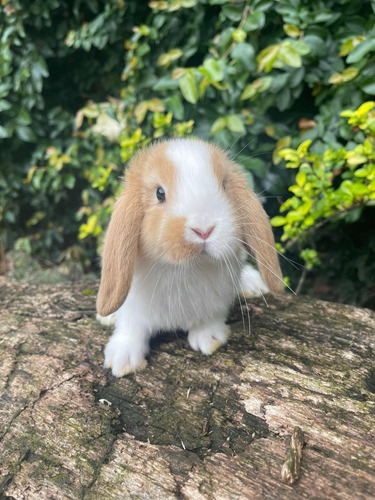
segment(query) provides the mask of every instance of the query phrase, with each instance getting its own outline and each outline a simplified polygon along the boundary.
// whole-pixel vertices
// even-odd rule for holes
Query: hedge
[[[125,163],[137,148],[161,137],[192,135],[211,140],[231,150],[234,158],[248,170],[249,182],[264,201],[275,225],[284,228],[280,250],[309,269],[304,290],[363,305],[374,305],[375,242],[371,225],[373,218],[373,136],[348,118],[375,94],[375,22],[374,1],[364,0],[360,3],[347,0],[308,1],[304,0],[252,0],[247,2],[215,0],[127,1],[70,1],[40,0],[27,3],[15,0],[3,0],[0,9],[1,22],[0,61],[0,204],[1,240],[7,249],[14,247],[53,260],[73,246],[96,264],[95,252],[100,249],[103,231],[119,189],[119,181]],[[296,215],[306,201],[297,191],[316,178],[320,167],[331,186],[315,186],[306,206]],[[301,276],[285,260],[284,271],[295,288]],[[332,205],[332,192],[346,187],[346,199]],[[350,150],[365,159],[350,168]],[[353,184],[365,186],[369,193],[357,194],[351,191]],[[365,113],[366,124],[375,118],[370,103]],[[315,210],[317,201],[328,210]],[[364,177],[357,173],[365,168]]]

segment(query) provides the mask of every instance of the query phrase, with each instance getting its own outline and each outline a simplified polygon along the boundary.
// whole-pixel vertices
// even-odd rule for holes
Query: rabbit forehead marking
[[[199,200],[220,196],[220,192],[221,184],[224,173],[224,169],[220,160],[221,152],[213,146],[198,140],[181,139],[172,141],[168,145],[166,152],[166,156],[174,163],[176,170],[176,196],[179,205],[187,207]]]

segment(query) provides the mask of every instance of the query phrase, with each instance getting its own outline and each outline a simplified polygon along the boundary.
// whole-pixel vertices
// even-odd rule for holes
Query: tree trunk
[[[356,499],[375,498],[375,360],[375,315],[372,311],[300,297],[267,298],[268,308],[262,299],[252,300],[250,308],[251,330],[249,334],[246,307],[237,305],[230,319],[233,333],[227,345],[208,358],[189,349],[184,332],[171,333],[154,340],[147,368],[139,373],[118,380],[102,370],[103,349],[110,332],[95,321],[95,295],[98,283],[84,282],[35,286],[0,279],[0,498],[28,499],[195,499]]]

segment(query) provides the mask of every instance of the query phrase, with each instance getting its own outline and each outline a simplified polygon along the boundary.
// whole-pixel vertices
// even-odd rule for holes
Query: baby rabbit
[[[105,349],[105,367],[110,368],[115,376],[120,377],[145,367],[150,337],[159,331],[182,329],[188,332],[188,342],[193,349],[209,355],[228,340],[230,331],[225,322],[229,311],[238,293],[242,274],[247,272],[245,265],[248,253],[256,259],[263,278],[270,291],[276,293],[283,291],[283,283],[272,232],[267,215],[237,165],[218,147],[197,139],[174,139],[154,144],[140,152],[126,169],[124,189],[115,205],[104,242],[101,281],[97,301],[97,311],[102,316],[115,315],[115,329]]]

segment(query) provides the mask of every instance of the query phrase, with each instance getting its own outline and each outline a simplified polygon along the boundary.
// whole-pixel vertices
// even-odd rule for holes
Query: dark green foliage
[[[312,2],[307,0],[253,0],[233,3],[220,0],[126,1],[36,1],[2,0],[0,10],[0,206],[1,238],[7,249],[12,246],[55,259],[63,249],[77,242],[77,234],[89,257],[94,258],[97,238],[99,244],[119,186],[122,165],[136,149],[154,138],[192,133],[230,148],[233,155],[249,172],[249,181],[267,202],[269,214],[276,216],[280,205],[288,196],[288,186],[294,183],[293,171],[287,170],[279,151],[286,148],[295,149],[304,140],[311,140],[310,153],[322,156],[326,150],[353,149],[360,141],[340,117],[341,110],[357,108],[375,93],[375,17],[373,1],[332,0]],[[371,295],[366,263],[362,267],[350,272],[351,299],[343,288],[334,298],[363,302],[363,287]],[[333,242],[329,250],[343,269],[348,261],[347,246]],[[360,257],[365,263],[372,251],[365,236]],[[331,268],[320,255],[321,266],[313,271],[324,277]],[[319,233],[308,244],[319,254]],[[350,220],[332,221],[345,232]],[[295,279],[287,263],[284,272]],[[370,235],[370,227],[361,225],[361,230]],[[353,227],[361,222],[354,217],[351,223]]]

